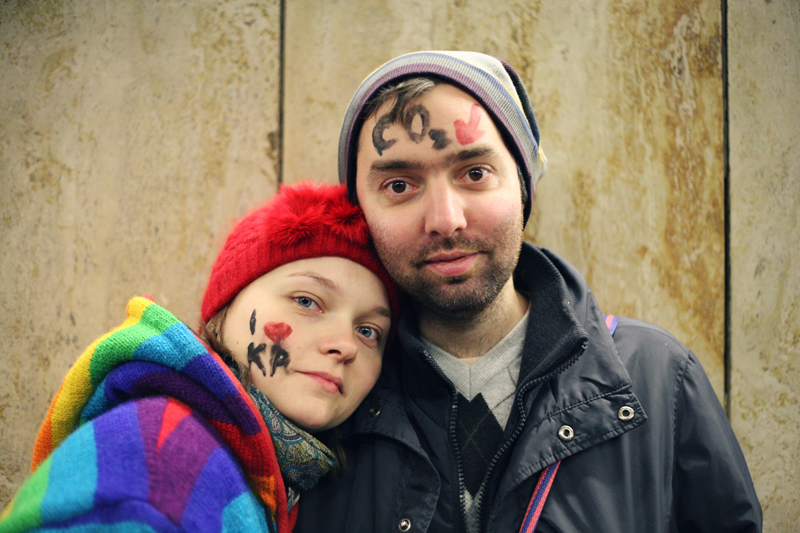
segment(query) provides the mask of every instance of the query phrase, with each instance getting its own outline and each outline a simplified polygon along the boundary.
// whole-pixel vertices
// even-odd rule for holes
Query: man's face
[[[395,280],[424,310],[449,317],[474,316],[493,302],[503,287],[512,284],[511,277],[519,256],[523,227],[521,192],[516,163],[487,112],[474,98],[453,85],[438,85],[410,104],[409,118],[398,124],[389,124],[385,116],[393,102],[389,101],[365,122],[360,133],[357,160],[357,195],[384,265]]]

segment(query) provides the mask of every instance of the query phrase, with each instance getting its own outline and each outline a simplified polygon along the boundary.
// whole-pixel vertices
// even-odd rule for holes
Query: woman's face
[[[340,257],[317,257],[285,264],[267,273],[246,286],[231,302],[222,329],[222,341],[240,363],[249,367],[252,383],[261,390],[284,416],[306,431],[317,432],[337,426],[352,414],[375,384],[382,366],[382,355],[391,322],[390,307],[386,289],[378,277],[360,264]]]

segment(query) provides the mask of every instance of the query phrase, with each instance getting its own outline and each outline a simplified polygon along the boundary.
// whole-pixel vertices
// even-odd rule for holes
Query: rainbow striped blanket
[[[0,533],[38,529],[68,531],[108,530],[113,531],[271,531],[290,532],[294,524],[297,508],[287,513],[286,493],[269,432],[257,407],[225,364],[199,340],[185,324],[147,298],[138,297],[127,303],[127,319],[118,327],[89,346],[68,373],[51,404],[34,446],[32,474],[0,517]]]

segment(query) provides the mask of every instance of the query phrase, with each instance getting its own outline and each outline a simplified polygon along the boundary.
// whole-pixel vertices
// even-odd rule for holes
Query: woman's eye
[[[362,336],[368,339],[373,340],[380,341],[380,335],[378,331],[374,328],[367,326],[357,326],[357,332]]]
[[[299,297],[295,297],[294,299],[297,303],[303,307],[307,308],[311,308],[315,306],[316,304],[313,299],[307,297],[301,296]]]

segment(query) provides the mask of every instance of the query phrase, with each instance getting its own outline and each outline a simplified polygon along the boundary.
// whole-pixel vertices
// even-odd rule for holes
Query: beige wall
[[[191,325],[197,324],[202,289],[212,260],[233,219],[275,190],[278,177],[280,3],[275,1],[258,8],[249,1],[142,2],[114,1],[41,1],[0,2],[0,310],[0,330],[5,331],[0,367],[0,504],[6,503],[28,472],[32,442],[51,398],[70,365],[89,343],[125,318],[124,305],[132,295],[149,293]]]
[[[729,415],[747,457],[765,513],[765,532],[792,532],[800,529],[800,356],[800,1],[775,0],[766,2],[729,2],[729,103],[730,138],[731,368],[731,399]]]
[[[335,181],[338,131],[344,110],[358,83],[376,66],[397,54],[422,49],[473,49],[502,57],[517,68],[531,93],[550,167],[538,190],[527,238],[559,252],[584,272],[605,311],[660,323],[697,352],[722,401],[725,394],[727,341],[732,422],[750,463],[765,510],[766,531],[789,532],[800,518],[800,495],[795,488],[800,468],[800,362],[798,358],[800,287],[798,242],[800,57],[800,5],[797,0],[743,1],[729,8],[728,69],[723,68],[724,33],[719,0],[658,0],[542,2],[452,0],[448,2],[392,0],[361,2],[294,0],[285,2],[282,64],[280,2],[171,2],[75,1],[6,2],[0,6],[0,211],[3,226],[0,277],[0,327],[12,333],[0,369],[8,379],[0,384],[0,502],[6,501],[24,475],[31,443],[50,396],[80,349],[120,319],[125,299],[136,292],[149,292],[193,324],[207,268],[231,219],[274,190],[279,173],[285,183],[308,177]],[[726,117],[730,134],[730,230],[726,233]],[[726,281],[730,289],[730,333],[725,332]],[[726,275],[725,235],[730,239],[730,273]],[[730,81],[727,116],[724,78]]]
[[[336,167],[337,131],[353,90],[371,70],[396,55],[421,49],[470,49],[502,57],[516,67],[531,94],[549,164],[548,171],[537,190],[532,217],[527,229],[528,239],[558,251],[583,272],[606,312],[646,319],[666,327],[697,352],[721,398],[724,391],[724,188],[721,20],[718,0],[704,0],[675,7],[673,0],[614,2],[581,1],[520,3],[514,0],[441,2],[371,1],[369,10],[349,2],[289,1],[286,14],[286,86],[305,89],[285,93],[284,177],[288,180],[309,175],[329,175]]]

